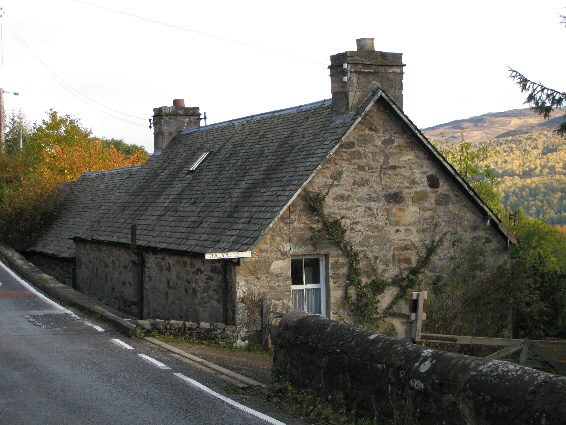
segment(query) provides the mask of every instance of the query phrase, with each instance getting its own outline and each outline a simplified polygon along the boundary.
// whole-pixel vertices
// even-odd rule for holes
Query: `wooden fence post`
[[[269,337],[270,331],[270,307],[269,298],[266,294],[262,298],[262,345],[266,347],[268,346]]]
[[[416,343],[421,339],[422,323],[423,320],[426,320],[425,305],[425,301],[427,298],[427,291],[420,292],[412,292],[412,300],[410,306],[411,320],[407,322],[407,330],[406,335],[411,343]]]
[[[524,341],[523,349],[522,350],[519,359],[519,364],[524,366],[526,363],[528,355],[529,348],[529,340],[530,339],[526,338],[522,341]]]

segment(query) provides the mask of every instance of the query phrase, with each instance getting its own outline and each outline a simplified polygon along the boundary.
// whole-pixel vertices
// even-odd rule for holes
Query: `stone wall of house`
[[[219,260],[206,260],[202,257],[174,253],[155,251],[149,251],[144,253],[145,261],[145,269],[144,282],[148,290],[145,295],[145,305],[146,317],[165,319],[174,319],[195,322],[224,323],[224,291],[227,295],[227,304],[228,324],[234,324],[233,302],[234,294],[234,267],[231,263],[227,263],[227,282],[223,283],[223,263]]]
[[[407,270],[415,265],[422,242],[441,235],[444,231],[457,231],[466,243],[488,239],[493,242],[489,247],[496,255],[487,257],[499,262],[507,244],[495,228],[486,225],[488,213],[478,209],[456,185],[453,179],[442,170],[408,133],[400,121],[395,119],[383,101],[375,105],[375,110],[364,119],[312,181],[309,187],[315,190],[323,190],[332,184],[327,200],[327,214],[336,217],[342,217],[350,239],[356,247],[366,253],[384,277],[392,277]],[[443,272],[443,266],[454,254],[451,244],[446,244],[439,253],[434,272]]]
[[[340,218],[347,231],[346,237],[364,257],[363,270],[376,270],[380,277],[389,278],[405,273],[415,264],[424,243],[439,237],[446,231],[458,232],[463,247],[490,241],[487,246],[486,266],[502,260],[506,254],[507,242],[494,227],[487,225],[487,213],[476,207],[447,174],[413,138],[403,123],[391,113],[387,104],[382,101],[377,103],[308,184],[306,190],[328,192],[325,205],[327,214],[334,218]],[[321,226],[311,207],[305,202],[303,194],[299,194],[254,250],[251,258],[244,260],[238,271],[238,300],[250,294],[269,294],[272,311],[285,312],[291,305],[291,257],[295,255],[316,254],[326,255],[328,267],[327,316],[333,319],[351,321],[351,314],[346,305],[344,296],[348,269],[348,260],[334,243],[327,241],[315,244],[309,239],[312,234],[311,227]],[[436,254],[426,274],[430,278],[447,272],[457,252],[448,240]],[[393,318],[382,325],[394,334],[403,335],[405,320]],[[396,288],[389,288],[383,293],[381,306],[385,306],[395,293]],[[397,306],[397,312],[407,312],[407,305]],[[242,304],[239,304],[240,319],[244,317]]]
[[[254,327],[260,322],[261,306],[264,297],[268,297],[269,311],[283,313],[292,308],[291,295],[291,257],[301,255],[324,255],[326,259],[326,273],[331,291],[327,290],[326,310],[333,318],[345,313],[344,295],[345,276],[342,272],[347,268],[347,260],[336,245],[330,242],[314,243],[310,240],[311,231],[308,226],[317,224],[310,207],[301,198],[297,198],[286,210],[282,217],[272,226],[268,233],[254,249],[250,258],[243,259],[237,270],[237,300],[238,324]]]
[[[171,252],[143,250],[144,266],[143,318],[172,319],[194,322],[224,323],[225,308],[223,303],[224,287],[226,285],[228,324],[233,324],[234,318],[233,300],[234,296],[234,267],[228,264],[225,284],[223,279],[222,262]],[[134,270],[133,263],[137,258],[129,247],[91,242],[77,241],[76,268],[77,281],[76,286],[78,290],[113,307],[137,317],[138,286],[133,280]]]
[[[504,361],[488,360],[445,352],[407,343],[350,327],[340,323],[301,312],[293,312],[282,319],[275,341],[274,372],[282,376],[295,388],[308,389],[329,400],[344,400],[348,407],[363,417],[377,418],[382,423],[417,423],[423,425],[548,424],[563,423],[566,409],[566,378],[541,372]]]
[[[137,313],[137,290],[132,281],[132,265],[135,258],[130,249],[122,246],[82,241],[76,241],[76,289],[88,296],[98,300],[135,317]]]
[[[54,257],[32,252],[27,252],[23,254],[27,260],[35,265],[45,273],[55,278],[59,282],[69,286],[73,286],[73,277],[74,259],[67,259]]]

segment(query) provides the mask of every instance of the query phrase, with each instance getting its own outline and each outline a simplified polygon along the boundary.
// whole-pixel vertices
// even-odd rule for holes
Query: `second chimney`
[[[157,153],[164,149],[168,144],[180,131],[191,128],[200,127],[200,112],[198,107],[185,107],[184,99],[173,99],[173,106],[165,106],[154,109],[153,123],[154,131],[154,152]]]
[[[331,56],[330,74],[333,109],[333,115],[338,116],[354,112],[360,104],[369,94],[375,86],[380,86],[394,101],[402,110],[403,106],[403,84],[402,80],[403,72],[402,53],[388,53],[374,50],[374,38],[363,38],[357,40],[357,51],[349,51]]]

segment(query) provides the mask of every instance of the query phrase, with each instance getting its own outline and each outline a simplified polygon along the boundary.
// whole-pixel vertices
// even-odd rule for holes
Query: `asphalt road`
[[[257,396],[234,395],[226,393],[226,383],[217,379],[157,350],[143,340],[127,338],[93,319],[64,308],[43,296],[8,270],[4,264],[0,263],[0,424],[56,424],[60,425],[95,424],[164,424],[263,424],[300,423],[288,417]]]

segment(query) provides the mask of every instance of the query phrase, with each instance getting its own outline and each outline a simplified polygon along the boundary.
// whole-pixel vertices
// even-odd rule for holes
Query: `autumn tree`
[[[456,170],[472,187],[481,198],[492,210],[498,214],[503,212],[500,202],[500,195],[497,189],[499,181],[495,175],[493,170],[490,166],[488,160],[498,152],[495,148],[488,146],[473,147],[472,143],[465,140],[465,128],[461,130],[461,140],[457,143],[442,141],[434,141],[433,143],[441,153]]]
[[[525,338],[566,337],[566,235],[543,221],[530,217],[521,210],[510,215],[511,211],[501,206],[496,188],[498,181],[488,164],[490,159],[496,152],[494,148],[486,146],[475,148],[464,139],[464,129],[460,143],[435,142],[439,150],[452,165],[506,224],[510,224],[520,243],[511,247],[511,258],[492,270],[482,270],[480,265],[485,263],[484,252],[481,246],[474,250],[468,249],[454,256],[454,266],[446,275],[444,281],[433,288],[433,296],[436,300],[436,311],[431,310],[429,326],[438,326],[437,332],[480,332],[479,336],[511,336]],[[494,312],[483,310],[491,304],[496,305],[503,300],[507,303],[505,313],[511,320],[508,327],[504,326],[507,320],[478,320],[475,314],[483,315],[482,319]],[[511,331],[509,335],[505,333],[507,329]]]
[[[519,290],[515,297],[516,307],[514,315],[514,337],[522,337],[536,338],[553,337],[566,338],[566,254],[564,249],[566,245],[566,234],[540,220],[529,217],[524,214],[513,229],[520,243],[513,248],[514,264],[514,279]]]
[[[128,159],[137,154],[140,146],[125,143],[123,140],[117,139],[109,139],[101,138],[101,143],[103,147],[108,148],[112,146],[126,158]]]
[[[143,148],[138,147],[127,157],[116,149],[112,143],[104,143],[81,125],[79,120],[68,115],[60,116],[57,112],[52,110],[41,124],[34,127],[21,150],[14,151],[12,155],[4,154],[0,159],[0,240],[16,248],[22,248],[37,235],[48,216],[55,208],[63,193],[59,188],[61,184],[78,179],[83,172],[92,172],[141,164],[147,160],[148,155]]]

